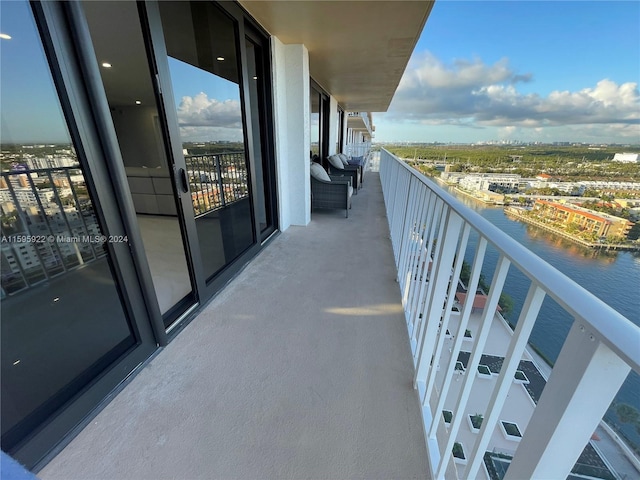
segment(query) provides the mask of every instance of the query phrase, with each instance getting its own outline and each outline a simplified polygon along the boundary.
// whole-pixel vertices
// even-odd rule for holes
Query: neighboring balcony
[[[593,455],[588,442],[630,369],[640,372],[640,329],[384,150],[379,159],[370,162],[363,189],[355,198],[347,220],[341,210],[314,211],[309,227],[292,227],[275,238],[215,299],[117,395],[93,421],[39,474],[42,479],[95,478],[490,478],[490,468],[506,470],[506,478],[567,478],[570,472],[593,474],[600,463],[584,465]],[[552,298],[576,319],[553,372],[538,372],[526,344],[545,295]],[[521,270],[532,282],[514,332],[500,318],[498,304],[509,268]],[[499,255],[487,292],[478,284],[488,248]],[[477,238],[467,282],[458,281],[470,238]],[[478,398],[486,398],[486,407],[479,411]]]

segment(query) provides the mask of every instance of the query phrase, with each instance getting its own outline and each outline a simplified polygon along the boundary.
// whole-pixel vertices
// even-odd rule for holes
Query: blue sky
[[[499,140],[548,141],[577,141],[607,143],[640,143],[640,96],[637,89],[640,78],[640,1],[468,1],[438,0],[434,7],[387,113],[374,115],[377,141],[472,142]]]
[[[3,143],[38,142],[69,142],[69,136],[53,83],[27,2],[10,1],[0,3],[0,32],[11,35],[11,40],[0,39],[0,55],[1,69],[0,86],[1,122],[0,139]]]
[[[546,141],[571,141],[601,143],[640,143],[640,1],[471,1],[437,0],[388,112],[374,115],[376,141],[473,142],[497,140]],[[2,124],[2,142],[28,142],[67,141],[68,136],[26,2],[3,2],[0,31],[12,34],[12,41],[0,40]],[[172,65],[176,98],[185,137],[199,137],[206,123],[215,116],[218,123],[208,132],[222,139],[240,139],[238,86],[222,80],[213,85],[209,77],[210,91],[202,92],[202,81],[187,65]]]

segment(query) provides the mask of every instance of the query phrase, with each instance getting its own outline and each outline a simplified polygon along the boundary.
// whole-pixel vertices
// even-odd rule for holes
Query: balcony
[[[388,153],[382,151],[380,172],[391,236],[415,367],[414,385],[418,391],[423,409],[423,423],[433,478],[490,478],[567,478],[570,473],[605,472],[604,463],[597,459],[590,438],[630,371],[640,372],[640,328],[550,266],[447,193]],[[526,346],[544,299],[556,303],[574,321],[552,371],[544,372],[544,366]],[[528,282],[528,291],[515,327],[510,327],[499,312],[501,297],[510,270],[518,271]],[[465,417],[484,416],[477,433],[463,424]],[[467,292],[477,292],[473,301],[456,304],[461,287]],[[471,263],[465,285],[460,280],[464,261]],[[452,472],[451,451],[456,455],[456,472]],[[488,270],[490,285],[480,279]],[[614,478],[609,472],[597,478]],[[442,411],[448,411],[446,424]]]
[[[629,371],[640,372],[640,329],[402,163],[383,150],[379,174],[370,172],[347,220],[340,211],[314,211],[310,226],[285,230],[219,294],[177,338],[162,350],[40,474],[42,479],[75,478],[485,478],[488,452],[495,453],[494,468],[508,469],[504,478],[566,478],[578,462],[584,472],[598,467],[581,463],[592,453],[586,446]],[[553,370],[541,382],[526,344],[545,296],[551,298],[576,319]],[[510,268],[523,272],[532,283],[514,331],[499,318],[498,302]],[[499,254],[482,306],[456,295],[463,262],[471,238],[477,238],[465,291],[480,291],[480,273],[489,249]],[[477,432],[468,429],[466,417],[477,414],[484,416]],[[475,411],[477,398],[486,398],[486,409]],[[524,417],[514,397],[530,406]]]
[[[378,174],[368,173],[363,190],[353,199],[353,208],[346,220],[342,211],[316,211],[308,227],[292,227],[278,236],[169,345],[159,352],[73,441],[38,474],[42,479],[239,478],[428,478],[428,468],[418,400],[412,385],[412,365]]]

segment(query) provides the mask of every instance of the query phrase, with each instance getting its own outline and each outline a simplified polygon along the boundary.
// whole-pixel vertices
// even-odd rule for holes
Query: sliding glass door
[[[187,213],[195,220],[196,240],[200,253],[200,263],[205,282],[209,283],[217,273],[229,265],[255,242],[250,193],[250,184],[242,109],[239,60],[236,23],[211,2],[160,2],[159,6],[168,68],[173,99],[164,98],[168,104],[174,103],[178,126],[177,135],[171,139],[180,146],[185,163],[186,187],[191,196],[191,205]]]
[[[167,328],[197,301],[185,240],[184,219],[181,214],[175,176],[176,167],[169,150],[163,114],[158,104],[158,96],[148,56],[138,5],[134,2],[107,2],[83,1],[82,4],[112,121],[113,129],[119,148],[119,155],[115,160],[124,167],[136,220],[140,233],[158,307]]]
[[[190,251],[200,298],[205,299],[214,293],[226,282],[241,263],[240,258],[250,256],[276,228],[275,191],[272,147],[266,143],[270,137],[267,96],[268,60],[265,56],[264,45],[257,35],[246,37],[243,43],[245,26],[243,17],[236,4],[223,4],[224,8],[213,2],[164,1],[145,5],[156,69],[160,84],[172,156],[176,166]]]
[[[190,318],[195,310],[223,287],[277,229],[272,121],[270,111],[269,41],[234,2],[29,2],[2,2],[1,153],[0,197],[1,233],[1,400],[2,449],[29,467],[37,469],[110,395]]]
[[[156,347],[129,253],[131,238],[114,209],[115,195],[107,178],[108,174],[86,99],[77,87],[85,80],[62,41],[67,33],[64,23],[57,20],[53,6],[48,4],[50,24],[45,24],[43,11],[35,6],[43,41],[38,31],[30,5],[25,0],[2,3],[2,73],[0,91],[2,107],[0,201],[1,221],[1,393],[2,448],[31,468],[43,459],[50,449],[93,409],[95,405],[141,362],[151,354]],[[54,46],[49,40],[50,29],[57,29],[57,42]],[[63,69],[57,61],[49,63],[54,54],[63,62]]]

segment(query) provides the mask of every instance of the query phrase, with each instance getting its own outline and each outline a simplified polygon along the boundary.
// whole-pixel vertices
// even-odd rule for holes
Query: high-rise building
[[[112,1],[2,1],[3,156],[17,165],[2,173],[2,450],[45,478],[404,477],[462,478],[484,474],[483,457],[496,425],[513,437],[513,422],[522,437],[507,474],[516,477],[560,478],[570,472],[630,369],[640,372],[640,329],[466,210],[385,151],[372,158],[373,112],[386,111],[432,8],[432,1],[243,1]],[[548,294],[576,319],[564,350],[526,427],[503,413],[539,305]],[[524,271],[533,284],[520,321],[506,348],[475,443],[463,439],[460,430],[474,382],[485,378],[461,374],[458,391],[449,385],[460,368],[474,373],[480,364],[508,266]],[[468,326],[472,308],[460,303],[457,323],[449,318],[470,230],[480,236],[468,286],[474,292],[487,242],[500,257],[490,289],[476,327]],[[36,93],[44,98],[30,122],[12,114],[10,101]],[[345,153],[344,171],[312,188],[311,170],[328,169],[328,156]],[[457,443],[464,447],[466,466],[456,462]],[[352,213],[318,211],[338,204]],[[33,126],[40,118],[47,118],[48,133]],[[440,412],[452,410],[448,427]],[[449,329],[452,343],[441,356]]]

